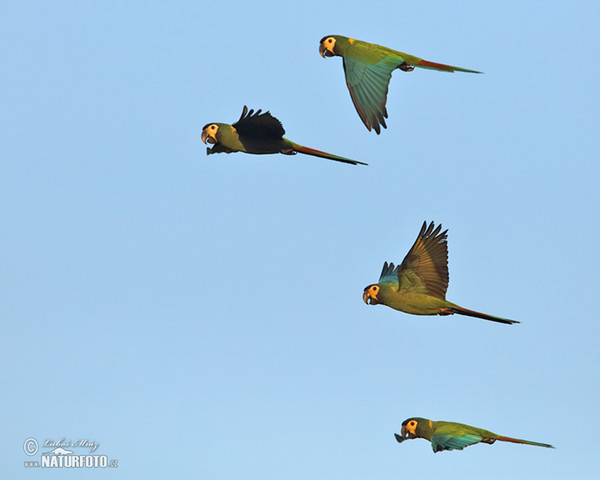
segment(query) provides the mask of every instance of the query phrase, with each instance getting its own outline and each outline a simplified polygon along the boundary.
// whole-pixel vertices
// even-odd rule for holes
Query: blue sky
[[[481,478],[495,479],[590,478],[594,470],[599,386],[598,321],[598,137],[599,113],[596,39],[599,10],[595,2],[303,2],[288,5],[260,2],[51,2],[6,1],[0,6],[1,74],[0,277],[0,381],[4,388],[0,470],[3,478],[191,478],[308,479]],[[418,317],[362,303],[362,288],[377,281],[383,261],[401,262],[425,220],[440,222],[449,230],[450,299],[462,306],[522,321],[514,328],[465,317]],[[364,128],[347,93],[340,58],[323,60],[317,52],[320,37],[336,33],[384,45],[431,60],[484,71],[485,75],[449,74],[421,70],[393,73],[388,100],[388,129],[378,136]],[[237,121],[243,105],[273,112],[294,142],[370,163],[354,167],[305,156],[206,155],[199,136],[204,123]],[[500,443],[435,454],[423,439],[397,445],[392,435],[409,416],[464,422],[511,436],[552,443],[556,450]],[[117,469],[26,469],[23,444],[26,438],[99,441],[98,453],[119,461]]]

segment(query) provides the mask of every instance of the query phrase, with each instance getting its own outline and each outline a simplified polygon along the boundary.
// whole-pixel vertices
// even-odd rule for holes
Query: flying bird
[[[279,153],[290,155],[301,153],[354,165],[368,165],[364,163],[299,145],[283,137],[285,131],[280,121],[267,112],[263,113],[259,109],[255,112],[244,106],[240,119],[232,125],[221,123],[210,123],[205,125],[202,130],[201,138],[203,142],[213,144],[212,148],[207,148],[207,154],[241,152],[256,154],[270,154]]]
[[[433,221],[428,226],[425,221],[414,244],[400,265],[396,266],[392,263],[385,262],[378,283],[367,286],[363,293],[363,299],[366,304],[374,305],[381,304],[406,313],[418,315],[443,315],[460,314],[506,324],[512,324],[520,322],[490,315],[466,309],[448,301],[445,298],[449,280],[448,265],[447,230],[441,232],[441,225],[435,226]]]
[[[461,450],[466,447],[474,444],[481,443],[493,444],[496,440],[500,441],[531,445],[549,448],[556,448],[549,444],[542,443],[502,436],[496,434],[490,431],[460,423],[441,421],[434,421],[423,418],[415,417],[405,420],[402,424],[401,435],[394,434],[397,441],[400,443],[408,439],[423,438],[431,442],[434,453],[445,450]]]
[[[447,72],[454,72],[483,73],[478,71],[427,61],[415,56],[378,45],[338,35],[332,35],[323,37],[320,42],[319,51],[322,57],[342,56],[346,82],[354,105],[361,119],[369,131],[373,128],[378,135],[380,131],[380,125],[387,129],[385,118],[389,118],[386,107],[388,88],[392,72],[397,68],[406,72],[413,71],[415,67],[437,70]]]

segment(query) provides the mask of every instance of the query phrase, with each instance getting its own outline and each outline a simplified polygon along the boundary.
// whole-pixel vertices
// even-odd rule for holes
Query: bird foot
[[[416,68],[413,66],[406,64],[408,63],[403,63],[397,67],[403,71],[408,72],[414,71],[413,70]]]
[[[280,150],[281,155],[282,154],[289,155],[294,155],[297,153],[291,148],[287,149],[284,149]]]
[[[452,315],[454,312],[447,308],[441,308],[439,314],[441,316],[443,316]]]

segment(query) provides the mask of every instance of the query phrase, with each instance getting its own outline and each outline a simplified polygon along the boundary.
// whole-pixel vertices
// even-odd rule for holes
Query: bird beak
[[[319,47],[319,52],[320,54],[323,58],[328,57],[333,57],[334,55],[334,53],[327,49],[323,43],[321,43]]]
[[[207,142],[210,144],[216,144],[217,140],[214,135],[211,135],[205,128],[202,132],[201,137],[203,143],[207,144]]]
[[[363,296],[363,301],[368,305],[377,305],[379,302],[377,298],[376,294],[372,294],[370,293],[371,287],[374,285],[369,285],[364,289]]]
[[[406,440],[406,438],[402,436],[395,433],[394,435],[398,443],[401,443]]]
[[[416,425],[410,426],[406,424],[403,424],[401,430],[401,434],[404,439],[412,439],[419,438],[416,433]]]
[[[370,298],[371,298],[369,294],[365,288],[365,291],[363,293],[363,299],[364,303],[368,305],[369,303]]]

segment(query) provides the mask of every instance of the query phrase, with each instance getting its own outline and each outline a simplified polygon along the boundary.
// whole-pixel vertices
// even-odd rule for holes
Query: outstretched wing
[[[436,228],[432,221],[428,227],[425,221],[417,238],[417,239],[397,270],[399,290],[405,293],[425,293],[444,300],[449,280],[448,267],[447,230],[441,232],[441,224]]]
[[[243,142],[244,138],[256,139],[260,138],[271,139],[281,139],[285,133],[285,131],[280,121],[268,112],[262,113],[260,109],[255,112],[249,109],[245,105],[240,118],[233,126],[236,130],[241,141]]]
[[[484,438],[478,434],[468,433],[460,436],[456,436],[446,433],[437,434],[437,433],[431,437],[432,448],[434,452],[437,452],[445,450],[461,450],[466,447],[481,442]]]
[[[344,56],[343,61],[346,82],[353,102],[360,117],[369,131],[373,128],[379,135],[380,131],[380,125],[387,129],[385,120],[388,116],[386,106],[388,87],[391,77],[392,71],[404,62],[404,59],[393,56],[385,56],[375,63],[370,63],[357,57]]]
[[[399,288],[398,271],[397,273],[398,267],[395,267],[393,263],[389,263],[385,262],[378,282],[380,284],[388,284],[397,290]]]

